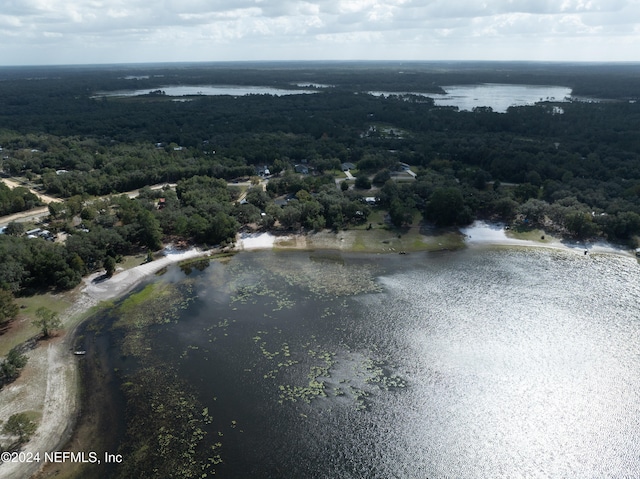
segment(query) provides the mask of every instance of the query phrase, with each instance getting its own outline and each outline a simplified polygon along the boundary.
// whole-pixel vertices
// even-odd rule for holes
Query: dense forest
[[[27,188],[20,187],[10,188],[3,183],[0,183],[0,216],[7,215],[18,212],[31,209],[41,204],[41,203],[37,196],[29,191]]]
[[[346,63],[143,65],[83,67],[0,68],[0,169],[5,176],[19,177],[41,191],[67,199],[63,204],[50,204],[50,231],[70,235],[64,244],[26,240],[19,227],[0,237],[0,285],[14,292],[50,284],[64,289],[77,283],[81,276],[133,251],[158,248],[168,236],[214,245],[230,243],[239,229],[319,230],[366,223],[373,207],[387,211],[390,228],[407,226],[420,212],[424,221],[439,227],[462,225],[481,217],[548,229],[576,238],[602,237],[611,241],[633,243],[640,230],[640,64],[435,63]],[[483,106],[467,111],[437,105],[428,95],[445,92],[447,86],[479,83],[565,86],[572,90],[572,99],[548,99],[531,106],[512,107],[502,113]],[[173,85],[233,85],[305,90],[302,94],[203,95],[173,96],[164,90]],[[0,215],[34,207],[38,199],[25,189],[11,190],[0,185]],[[265,191],[254,178],[267,167],[271,174]],[[350,164],[356,181],[343,181],[342,164]],[[117,194],[143,187],[136,200]],[[232,183],[253,181],[256,185],[243,192]],[[148,91],[138,96],[113,95],[124,90]],[[149,189],[144,186],[177,183],[176,188]],[[378,198],[374,207],[362,201],[366,196]],[[408,166],[415,175],[406,179]]]

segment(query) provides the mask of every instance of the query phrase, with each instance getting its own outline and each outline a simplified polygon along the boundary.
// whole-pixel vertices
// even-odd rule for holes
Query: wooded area
[[[439,226],[464,225],[478,217],[549,228],[576,238],[598,237],[633,244],[640,231],[640,65],[443,63],[435,64],[354,63],[336,64],[302,64],[152,65],[141,66],[0,68],[0,167],[6,175],[24,178],[45,192],[68,200],[51,206],[50,232],[70,234],[64,244],[27,240],[21,233],[0,235],[0,286],[15,293],[45,287],[72,288],[82,276],[134,251],[157,249],[166,236],[214,245],[230,243],[240,228],[298,230],[338,229],[366,222],[373,208],[383,209],[395,228],[412,223],[418,210],[426,222]],[[543,101],[537,105],[510,108],[503,114],[484,107],[466,111],[436,105],[432,99],[418,94],[442,93],[444,86],[486,82],[572,87],[574,96],[596,96],[598,101]],[[182,97],[156,93],[169,85],[246,85],[315,91],[299,95],[195,96]],[[37,198],[26,190],[0,187],[0,215],[37,205]],[[272,175],[265,191],[256,185],[243,197],[233,181],[249,180],[267,167]],[[144,190],[133,200],[117,194],[161,183],[177,183],[176,189]],[[338,181],[344,163],[352,163],[356,181]],[[106,92],[147,89],[151,94],[139,96],[106,96]],[[416,177],[401,182],[405,165],[409,164]],[[375,207],[362,200],[365,196],[379,198]],[[380,97],[370,91],[388,91]]]

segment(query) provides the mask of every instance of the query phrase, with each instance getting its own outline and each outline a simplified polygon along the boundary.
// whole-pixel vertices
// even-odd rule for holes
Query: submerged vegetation
[[[215,473],[213,467],[220,460],[216,445],[208,445],[206,427],[213,421],[207,410],[202,407],[194,395],[188,392],[191,388],[181,380],[175,370],[163,365],[145,367],[128,377],[123,387],[127,402],[127,441],[121,452],[126,459],[117,473],[117,478],[164,478],[187,479],[198,477],[203,478]]]
[[[195,262],[169,269],[161,276],[114,305],[97,320],[102,326],[110,324],[122,366],[116,369],[125,401],[126,432],[118,452],[126,459],[114,472],[114,477],[209,477],[225,464],[225,445],[228,435],[243,433],[241,412],[219,407],[216,398],[203,397],[192,377],[191,364],[215,366],[216,358],[244,350],[248,351],[239,360],[238,373],[243,381],[260,384],[271,402],[269,407],[292,408],[306,407],[349,408],[357,412],[367,410],[367,398],[407,385],[374,351],[359,351],[359,345],[339,342],[338,347],[325,345],[318,335],[309,333],[299,337],[290,328],[304,328],[303,324],[329,324],[341,318],[353,296],[377,291],[371,269],[354,270],[352,288],[347,288],[340,275],[352,260],[332,255],[315,255],[313,260],[294,254],[286,258],[297,264],[300,276],[311,274],[307,282],[268,266],[281,261],[282,253],[241,260],[225,258],[224,262]],[[320,315],[313,318],[306,311],[309,304],[316,304]],[[177,331],[177,336],[168,343],[159,339],[170,331]],[[206,318],[192,322],[191,316],[201,318],[203,304],[208,304]],[[322,289],[312,285],[319,276],[324,276]],[[345,334],[346,329],[332,328],[338,336]],[[184,277],[175,283],[175,275],[180,269]],[[311,411],[300,409],[300,417],[306,417]],[[225,388],[213,387],[221,394]]]

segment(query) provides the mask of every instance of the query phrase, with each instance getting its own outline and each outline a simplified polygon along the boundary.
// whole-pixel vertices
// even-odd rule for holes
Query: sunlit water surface
[[[640,473],[640,270],[634,258],[537,249],[473,249],[454,253],[316,258],[307,254],[250,253],[237,255],[228,265],[213,263],[202,273],[192,273],[196,298],[177,323],[157,331],[157,348],[167,361],[176,362],[214,417],[211,434],[221,430],[223,464],[216,477],[239,478],[293,477],[338,478],[638,477]],[[317,358],[330,353],[332,365],[316,380],[323,381],[327,397],[292,401],[283,397],[283,388],[307,385],[314,367],[328,364]],[[182,272],[171,269],[163,280],[181,280]]]
[[[571,89],[562,86],[504,84],[485,83],[481,84],[443,86],[446,94],[426,93],[419,93],[413,92],[409,94],[433,98],[436,105],[457,107],[461,110],[470,111],[478,107],[487,107],[496,112],[503,113],[510,107],[532,105],[541,102],[567,102],[571,100]],[[384,92],[369,92],[374,95],[391,95],[404,93]]]

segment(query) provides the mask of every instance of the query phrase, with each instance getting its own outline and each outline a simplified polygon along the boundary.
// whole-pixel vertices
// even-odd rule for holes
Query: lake
[[[402,93],[386,92],[368,92],[374,95],[388,95],[409,94],[433,98],[436,105],[457,107],[461,110],[471,111],[477,107],[490,107],[496,112],[505,113],[510,106],[520,106],[533,105],[539,102],[547,101],[558,102],[569,102],[571,97],[571,89],[567,87],[557,86],[529,85],[499,84],[478,84],[476,85],[461,85],[443,86],[446,94],[406,92]]]
[[[117,91],[96,93],[93,97],[103,97],[142,96],[158,90],[164,91],[167,96],[191,96],[195,95],[214,96],[228,95],[233,96],[262,95],[269,95],[278,96],[317,93],[318,90],[290,89],[282,89],[270,87],[258,86],[211,85],[169,85],[156,88],[148,89],[121,90]]]
[[[640,468],[640,268],[633,257],[544,249],[475,247],[456,252],[416,253],[405,256],[264,251],[238,254],[227,262],[183,268],[173,267],[153,281],[169,314],[168,318],[132,335],[148,353],[137,358],[120,332],[107,333],[111,342],[86,340],[89,355],[99,342],[120,375],[126,391],[151,371],[174,370],[184,383],[184,398],[193,397],[195,411],[205,410],[212,419],[198,448],[212,447],[216,455],[216,478],[335,478],[638,477]],[[159,404],[158,391],[146,391],[144,403]],[[147,305],[140,314],[160,314]],[[125,443],[125,460],[134,455]]]

